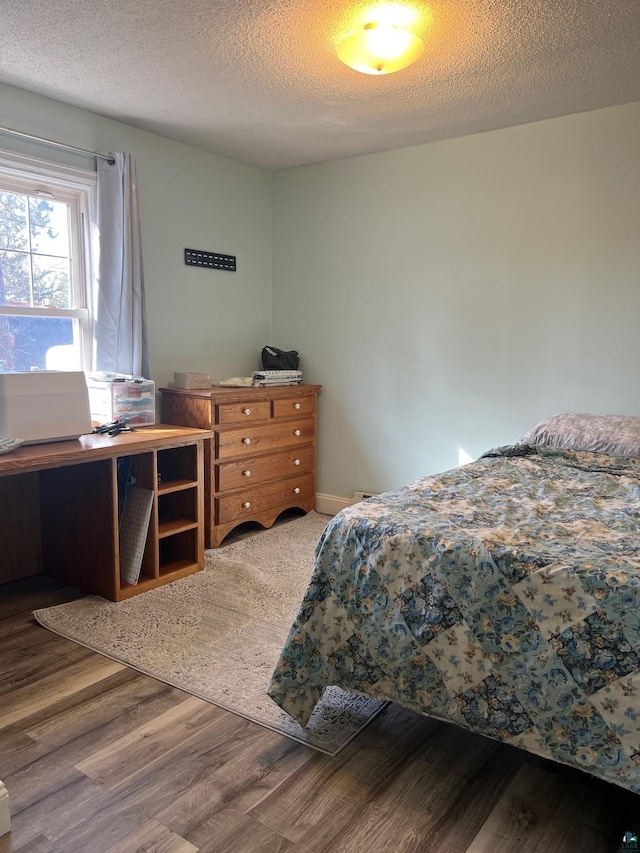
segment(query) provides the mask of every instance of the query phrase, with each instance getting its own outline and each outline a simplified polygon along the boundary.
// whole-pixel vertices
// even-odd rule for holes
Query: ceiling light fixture
[[[388,74],[404,69],[416,61],[423,53],[424,45],[421,39],[414,34],[389,23],[376,22],[369,23],[361,30],[345,38],[337,47],[337,53],[340,60],[353,69],[360,72],[375,75]]]

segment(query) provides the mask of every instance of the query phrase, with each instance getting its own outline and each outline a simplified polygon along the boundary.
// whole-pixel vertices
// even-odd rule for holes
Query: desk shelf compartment
[[[199,554],[203,546],[203,459],[198,465],[198,448],[195,444],[161,450],[157,455],[157,513],[158,535],[158,569],[160,577],[196,570],[199,563]]]
[[[123,510],[126,505],[127,490],[133,485],[143,488],[153,493],[153,499],[150,516],[145,536],[145,542],[139,579],[137,584],[129,584],[118,574],[119,588],[128,590],[139,586],[145,579],[154,580],[158,578],[157,537],[157,514],[155,510],[156,497],[154,487],[156,481],[155,470],[155,455],[151,453],[141,453],[135,455],[119,457],[117,461],[118,477],[118,511],[120,544],[119,551],[122,556]],[[130,473],[130,484],[121,481]]]
[[[162,538],[182,531],[196,528],[198,524],[197,503],[197,492],[195,487],[158,494],[158,537]]]
[[[108,459],[84,464],[73,465],[39,472],[39,506],[42,553],[42,571],[89,593],[116,600],[117,590],[116,570],[117,564],[117,497],[115,471],[115,460]]]
[[[195,529],[180,532],[163,538],[159,540],[160,576],[172,575],[177,577],[192,572],[197,564],[197,531]]]
[[[193,445],[160,450],[157,455],[157,486],[160,493],[177,490],[182,488],[195,486],[198,482],[197,447]]]

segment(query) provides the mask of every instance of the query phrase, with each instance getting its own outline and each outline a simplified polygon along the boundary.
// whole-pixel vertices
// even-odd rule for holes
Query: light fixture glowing
[[[364,29],[350,35],[338,45],[337,52],[339,59],[348,66],[360,72],[375,75],[392,73],[404,69],[416,61],[423,54],[424,46],[420,38],[414,34],[389,23],[376,22],[367,24]]]

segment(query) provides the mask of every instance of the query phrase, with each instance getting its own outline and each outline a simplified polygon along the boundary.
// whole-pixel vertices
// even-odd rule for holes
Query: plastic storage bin
[[[112,422],[118,419],[123,420],[132,426],[153,425],[155,421],[155,382],[150,380],[109,375],[105,378],[100,378],[90,374],[87,378],[91,417],[94,426]]]

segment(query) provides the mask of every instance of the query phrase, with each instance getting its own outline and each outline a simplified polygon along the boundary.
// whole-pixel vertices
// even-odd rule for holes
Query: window
[[[91,293],[88,254],[90,219],[96,174],[0,152],[0,370],[7,372],[52,369],[87,370],[91,368],[92,339],[90,321]]]

